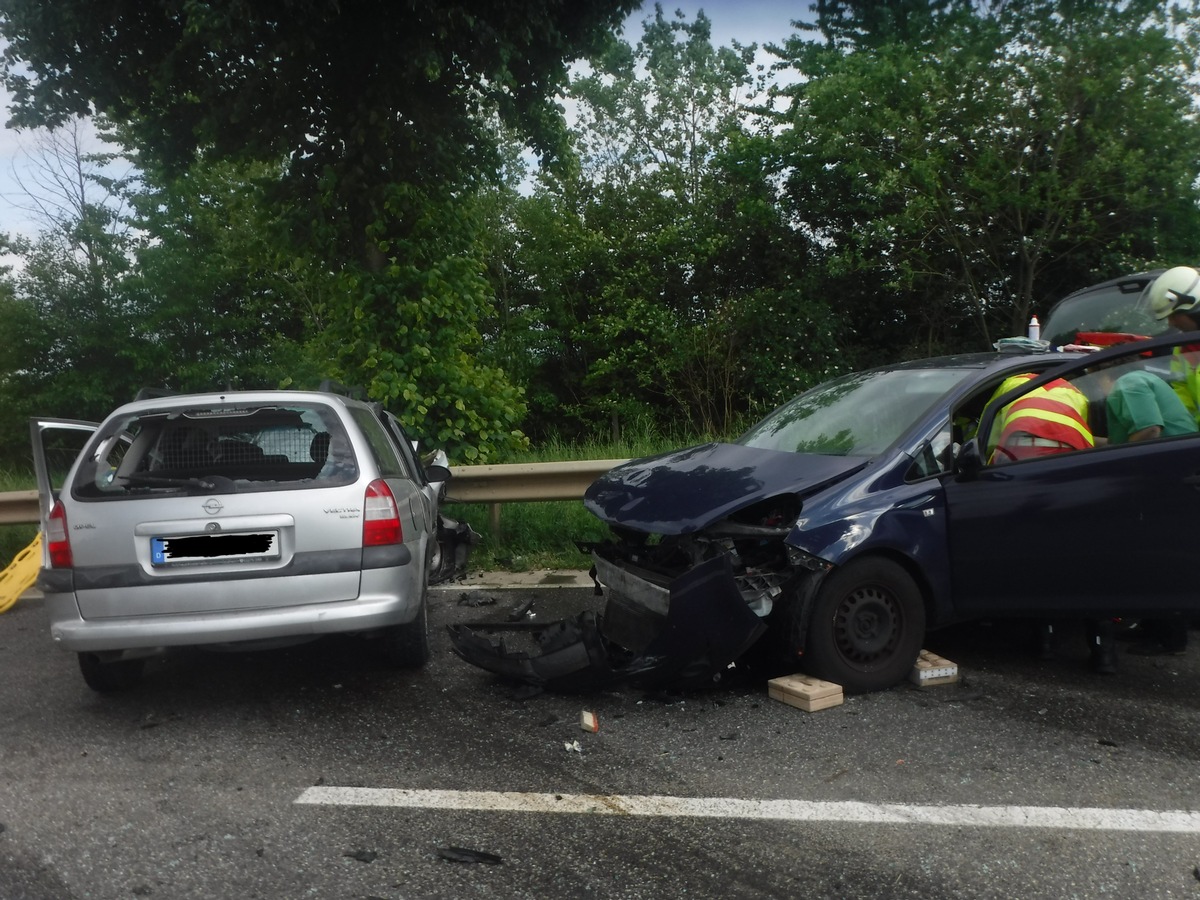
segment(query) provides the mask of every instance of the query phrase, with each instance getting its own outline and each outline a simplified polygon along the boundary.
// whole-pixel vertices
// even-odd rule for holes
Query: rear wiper
[[[220,476],[198,477],[168,476],[143,473],[132,473],[132,474],[117,476],[117,480],[121,480],[130,485],[142,485],[150,487],[192,487],[207,492],[232,489],[233,485],[231,480]]]

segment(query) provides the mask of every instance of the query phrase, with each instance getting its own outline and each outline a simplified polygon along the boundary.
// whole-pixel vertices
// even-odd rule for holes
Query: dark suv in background
[[[1057,347],[1076,342],[1076,334],[1102,332],[1154,336],[1168,330],[1166,323],[1155,319],[1141,298],[1144,288],[1165,270],[1155,269],[1108,280],[1076,291],[1062,299],[1052,307],[1042,324],[1041,337]]]

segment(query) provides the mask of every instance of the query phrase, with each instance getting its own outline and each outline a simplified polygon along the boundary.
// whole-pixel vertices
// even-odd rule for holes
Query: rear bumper
[[[71,652],[89,652],[230,643],[372,630],[412,622],[419,614],[423,591],[420,581],[398,577],[394,571],[386,578],[382,569],[363,573],[361,589],[357,598],[252,609],[214,610],[199,613],[122,616],[83,619],[74,593],[45,592],[45,602],[53,643]],[[416,567],[407,567],[406,574]]]

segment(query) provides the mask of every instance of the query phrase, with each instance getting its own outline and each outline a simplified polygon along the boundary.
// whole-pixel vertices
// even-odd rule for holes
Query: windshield
[[[738,439],[737,443],[756,448],[834,456],[874,456],[889,446],[955,385],[974,371],[968,368],[936,369],[907,368],[864,372],[843,377],[812,389],[776,410]]]

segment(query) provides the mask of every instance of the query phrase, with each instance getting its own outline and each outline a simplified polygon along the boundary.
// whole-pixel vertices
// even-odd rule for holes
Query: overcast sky
[[[712,23],[713,43],[720,46],[736,40],[743,44],[780,42],[792,33],[791,21],[807,17],[811,0],[720,0],[679,0],[661,4],[669,17],[677,8],[691,18],[702,8]],[[29,234],[36,230],[36,224],[26,209],[31,204],[25,189],[31,189],[33,184],[30,168],[37,145],[37,137],[29,132],[19,133],[4,127],[0,132],[0,232]],[[651,1],[627,20],[623,37],[632,44],[640,37],[642,20],[653,16],[655,4]],[[7,94],[0,87],[1,123],[9,118]],[[89,149],[100,150],[99,142],[94,142]]]

